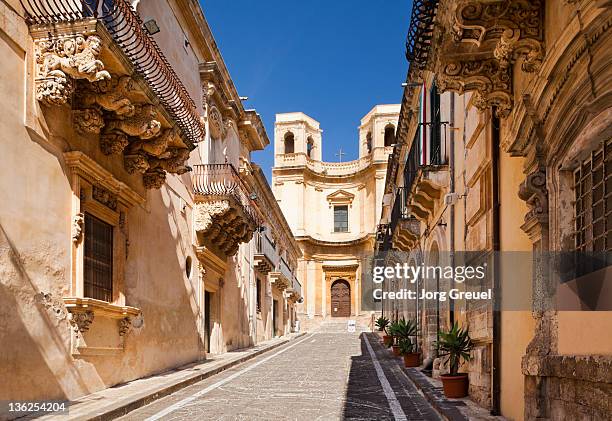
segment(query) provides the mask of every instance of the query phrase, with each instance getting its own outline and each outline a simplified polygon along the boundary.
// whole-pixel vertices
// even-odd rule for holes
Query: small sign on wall
[[[355,320],[348,320],[347,324],[347,328],[348,332],[352,333],[356,331],[356,324]]]

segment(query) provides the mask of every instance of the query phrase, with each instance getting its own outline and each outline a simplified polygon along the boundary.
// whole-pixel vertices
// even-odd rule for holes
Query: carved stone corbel
[[[99,134],[105,124],[102,113],[97,108],[88,108],[80,110],[73,110],[73,121],[75,128],[79,133],[87,135],[88,134]]]
[[[518,196],[527,203],[529,210],[525,217],[525,223],[527,224],[532,221],[536,221],[540,223],[548,223],[548,193],[546,185],[546,170],[544,167],[540,167],[527,176],[525,181],[520,186]]]
[[[118,322],[118,330],[119,336],[126,336],[130,331],[132,327],[132,323],[131,318],[127,317],[126,318],[120,319]]]
[[[133,142],[132,143],[129,148],[130,153],[135,153],[141,151],[158,158],[169,158],[171,153],[167,152],[169,146],[180,142],[178,130],[174,128],[163,130],[159,136],[152,139],[140,139]]]
[[[166,172],[161,168],[149,168],[143,175],[143,184],[146,189],[160,189],[165,182],[166,178]]]
[[[153,105],[146,104],[144,105],[137,105],[134,115],[123,119],[118,119],[110,121],[107,126],[109,131],[116,131],[118,130],[130,136],[142,139],[150,139],[158,135],[161,130],[161,123],[156,119],[157,113]]]
[[[94,319],[94,313],[91,311],[87,311],[83,312],[70,312],[69,320],[72,326],[74,331],[77,335],[82,334],[87,331],[88,331],[90,326]]]
[[[452,91],[462,94],[466,92],[475,92],[473,103],[479,110],[484,111],[493,106],[496,107],[498,117],[504,118],[508,116],[513,106],[512,91],[512,79],[508,68],[502,68],[497,60],[492,58],[485,60],[452,60],[443,64],[442,72],[438,75],[437,85],[441,92]]]
[[[521,66],[523,71],[530,73],[537,71],[541,66],[544,56],[544,50],[541,42],[530,38],[521,39],[521,31],[518,29],[506,29],[503,33],[494,51],[495,58],[498,59],[502,68],[507,68],[521,55],[525,57]]]
[[[79,213],[74,215],[71,228],[71,236],[73,243],[77,244],[81,241],[84,222],[84,213]]]
[[[95,35],[74,34],[39,40],[36,44],[36,54],[37,72],[35,81],[36,85],[36,95],[38,100],[48,105],[60,105],[66,103],[74,90],[74,80],[83,79],[93,82],[111,78],[110,74],[104,69],[104,64],[98,59],[102,46],[101,39]]]
[[[135,111],[135,107],[127,97],[134,89],[134,84],[132,79],[128,75],[122,76],[118,79],[104,80],[95,83],[90,86],[91,89],[85,91],[81,99],[83,106],[92,106],[96,105],[109,112],[113,112],[118,116],[132,116]]]
[[[142,153],[135,153],[137,154],[124,155],[124,166],[127,172],[131,174],[138,172],[143,174],[150,168],[149,161],[146,155]]]
[[[122,153],[125,148],[129,143],[128,137],[125,133],[118,131],[107,131],[100,136],[100,141],[99,145],[101,150],[105,155],[118,154]]]

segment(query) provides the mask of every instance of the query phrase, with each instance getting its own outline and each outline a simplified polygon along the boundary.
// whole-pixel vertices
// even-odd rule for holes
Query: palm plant
[[[379,331],[385,331],[386,333],[387,326],[388,326],[390,322],[388,318],[382,316],[376,320],[375,324]]]
[[[402,338],[400,339],[399,340],[399,349],[401,354],[403,355],[412,354],[415,350],[415,345],[410,338]]]
[[[440,331],[439,334],[439,338],[436,342],[440,352],[439,357],[445,357],[449,363],[451,376],[457,376],[461,357],[464,361],[468,361],[471,359],[470,352],[473,347],[468,328],[464,329],[459,327],[458,323],[456,321],[448,332]]]
[[[399,330],[401,329],[399,320],[395,320],[390,323],[390,324],[387,331],[389,335],[393,336],[395,338],[399,337]]]
[[[408,338],[413,337],[417,335],[417,326],[415,320],[409,320],[407,321],[403,318],[397,322],[396,332],[398,337],[403,338]]]

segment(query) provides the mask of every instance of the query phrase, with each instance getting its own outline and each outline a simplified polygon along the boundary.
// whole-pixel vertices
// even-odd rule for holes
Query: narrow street
[[[327,322],[317,331],[310,333],[287,345],[260,356],[246,363],[200,382],[126,415],[122,420],[326,420],[349,419],[372,420],[439,420],[438,415],[412,385],[403,373],[393,365],[385,364],[385,360],[392,357],[388,351],[379,348],[372,337],[368,338],[358,326],[356,333],[347,333],[346,322]]]

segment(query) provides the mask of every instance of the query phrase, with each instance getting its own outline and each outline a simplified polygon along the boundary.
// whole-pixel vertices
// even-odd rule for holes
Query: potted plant
[[[456,321],[448,332],[440,331],[437,343],[439,351],[439,356],[449,362],[449,374],[441,375],[445,396],[451,398],[460,398],[468,395],[469,383],[467,373],[459,373],[458,371],[461,360],[468,361],[471,359],[470,352],[473,346],[469,333],[469,329],[461,329]]]
[[[398,338],[397,330],[399,326],[399,321],[396,320],[391,322],[388,329],[388,333],[391,337],[391,341],[387,344],[387,347],[391,347],[393,351],[394,355],[399,356],[399,345],[397,342],[397,336]]]
[[[391,341],[392,337],[391,336],[387,334],[387,328],[389,324],[390,323],[388,318],[382,316],[376,320],[375,324],[379,331],[380,332],[384,332],[383,338],[383,342],[385,345]]]
[[[420,354],[417,350],[417,344],[411,339],[417,336],[417,326],[415,320],[410,320],[406,321],[404,319],[400,320],[396,329],[396,333],[398,334],[399,348],[400,353],[404,359],[405,367],[416,367],[420,365]]]
[[[405,367],[418,367],[420,364],[420,353],[415,352],[415,345],[410,338],[404,338],[399,340],[399,350],[401,355],[403,356]]]

